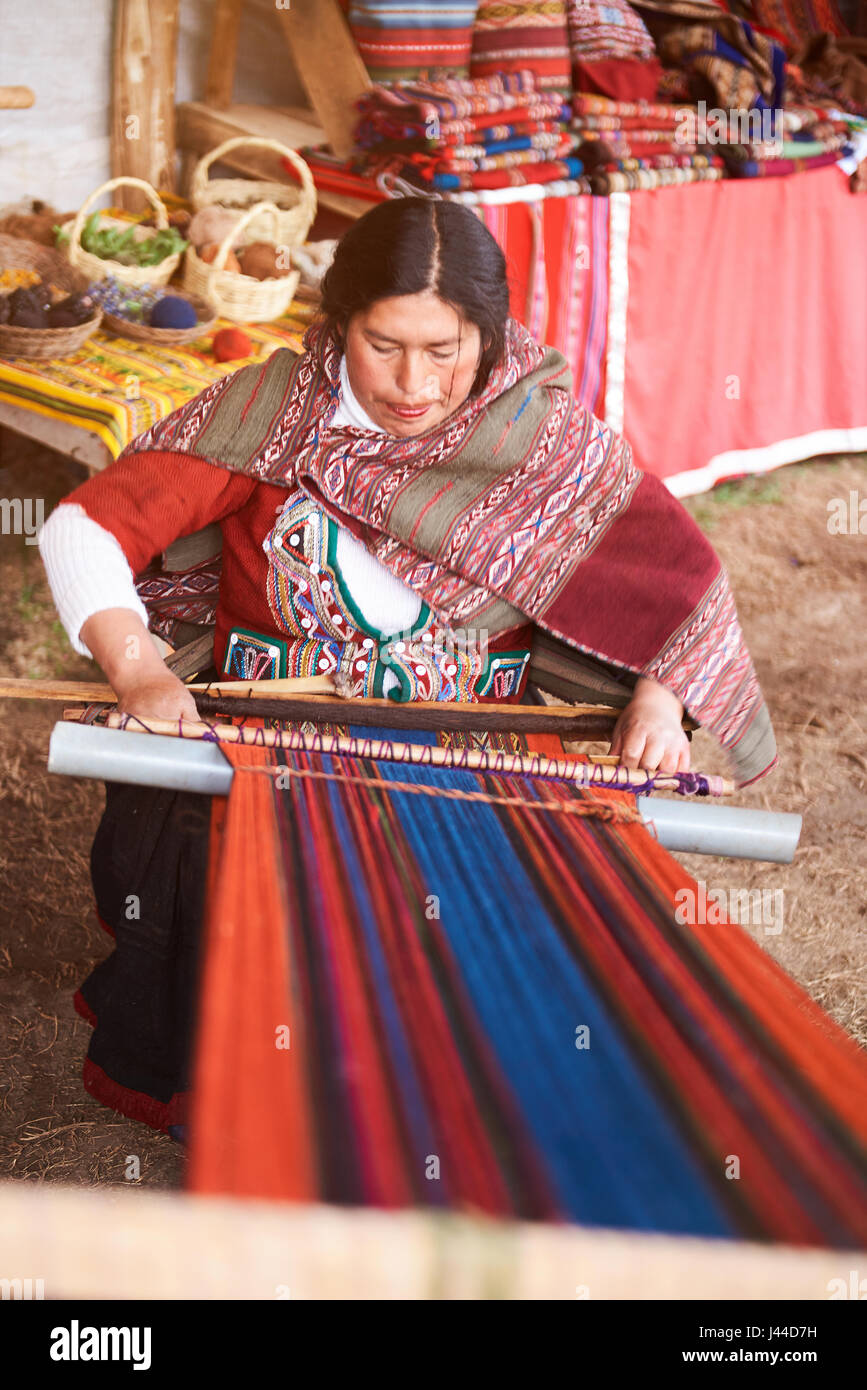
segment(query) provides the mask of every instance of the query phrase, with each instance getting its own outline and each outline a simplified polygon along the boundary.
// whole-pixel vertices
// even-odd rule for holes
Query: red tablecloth
[[[573,365],[578,396],[595,413],[625,434],[641,467],[663,478],[678,496],[704,490],[722,478],[756,472],[824,453],[867,450],[867,196],[851,194],[845,173],[835,166],[781,178],[731,180],[600,197],[579,196],[479,207],[478,212],[503,247],[510,266],[513,312],[542,340],[560,348]]]

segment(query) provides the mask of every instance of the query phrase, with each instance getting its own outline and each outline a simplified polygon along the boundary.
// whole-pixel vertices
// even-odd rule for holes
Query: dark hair
[[[350,318],[380,299],[432,291],[481,330],[482,352],[471,396],[483,390],[493,365],[503,356],[509,300],[505,258],[493,235],[467,206],[442,200],[408,196],[382,202],[364,215],[342,236],[322,285],[321,316],[342,343]]]

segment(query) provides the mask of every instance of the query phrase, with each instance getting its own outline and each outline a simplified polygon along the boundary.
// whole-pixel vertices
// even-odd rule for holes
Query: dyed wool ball
[[[196,311],[190,302],[174,295],[166,295],[153,306],[150,315],[150,325],[157,328],[176,329],[184,329],[194,327],[198,321]]]
[[[241,330],[237,328],[225,328],[218,331],[214,336],[212,345],[215,358],[219,361],[223,362],[252,356],[253,350],[252,344],[248,336]]]
[[[267,242],[255,242],[240,248],[239,257],[243,273],[258,280],[286,277],[292,268],[284,249]]]

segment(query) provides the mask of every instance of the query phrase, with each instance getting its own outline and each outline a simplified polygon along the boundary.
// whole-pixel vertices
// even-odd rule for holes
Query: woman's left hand
[[[651,771],[687,772],[690,765],[690,745],[681,724],[683,709],[676,696],[655,681],[642,677],[637,681],[633,697],[618,719],[609,751],[627,765]]]

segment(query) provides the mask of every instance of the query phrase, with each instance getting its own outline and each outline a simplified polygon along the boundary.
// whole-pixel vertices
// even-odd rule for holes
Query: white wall
[[[0,110],[0,206],[31,194],[55,205],[60,212],[75,209],[98,184],[109,176],[109,112],[112,0],[79,0],[68,4],[63,0],[0,0],[0,81],[4,85],[27,85],[35,92],[35,106],[24,110]]]
[[[61,212],[74,211],[99,184],[110,177],[110,116],[113,0],[0,0],[0,84],[31,86],[37,101],[27,110],[0,110],[0,207],[29,195],[53,204]],[[273,0],[245,0],[239,43],[234,101],[269,105],[308,105],[282,36]],[[214,8],[213,0],[181,0],[176,92],[178,102],[202,98]]]

